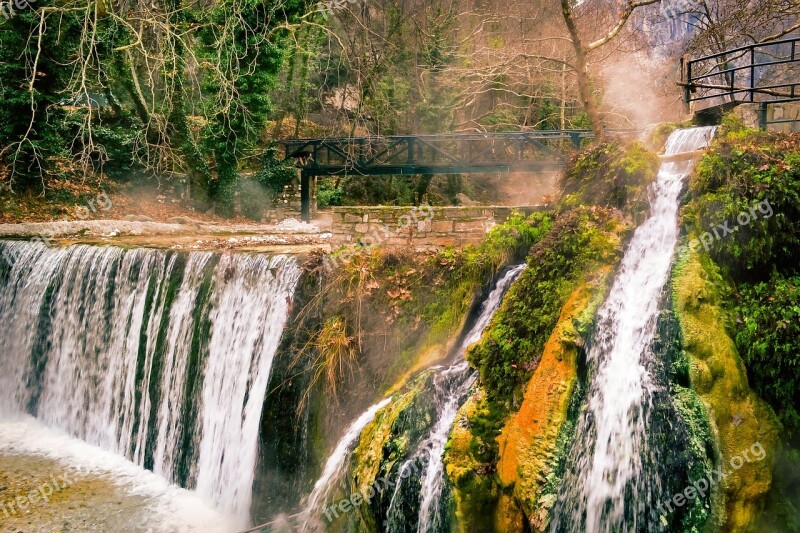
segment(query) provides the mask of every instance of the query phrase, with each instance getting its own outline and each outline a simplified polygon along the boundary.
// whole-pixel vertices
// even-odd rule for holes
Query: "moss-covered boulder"
[[[529,529],[540,506],[545,509],[549,501],[538,502],[538,497],[556,497],[537,490],[560,455],[552,450],[566,445],[561,431],[574,386],[577,350],[584,332],[604,294],[609,272],[621,254],[623,236],[628,229],[616,211],[598,208],[580,208],[561,214],[548,234],[532,248],[528,258],[528,268],[510,290],[481,340],[468,354],[468,359],[480,372],[480,389],[463,408],[452,433],[445,457],[459,527],[485,531],[521,531]],[[553,440],[539,448],[532,440],[544,434]],[[549,398],[537,405],[534,396],[542,391],[553,392]],[[561,417],[550,426],[544,419],[551,416]],[[538,429],[528,417],[535,417],[543,423]],[[548,490],[555,492],[555,483],[548,486]]]
[[[730,289],[709,257],[690,250],[674,269],[673,295],[675,311],[681,328],[684,349],[688,358],[691,386],[702,400],[710,416],[718,445],[715,467],[727,474],[722,480],[714,473],[708,474],[715,481],[714,496],[716,508],[714,527],[722,531],[749,531],[754,529],[765,496],[770,488],[779,427],[773,411],[749,387],[745,368],[731,337],[732,316],[725,302]],[[755,448],[765,450],[765,455],[747,453]]]
[[[541,360],[527,386],[525,398],[519,411],[510,418],[498,439],[500,446],[500,457],[498,465],[498,475],[503,486],[512,487],[514,496],[524,510],[532,531],[544,531],[549,523],[549,512],[555,500],[559,462],[565,450],[558,448],[569,439],[560,438],[566,429],[569,408],[577,382],[579,351],[583,345],[583,339],[605,294],[611,268],[605,266],[574,292],[562,310],[560,318],[545,347]]]

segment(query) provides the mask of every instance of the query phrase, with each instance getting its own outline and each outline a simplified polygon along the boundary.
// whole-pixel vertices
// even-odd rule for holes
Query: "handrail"
[[[776,80],[768,80],[766,85],[759,85],[759,81],[764,81],[759,76],[765,68],[794,63],[800,63],[800,55],[797,50],[800,37],[783,39],[747,45],[693,59],[686,57],[682,60],[682,72],[680,85],[684,87],[684,100],[687,104],[717,98],[730,99],[731,104],[742,101],[756,102],[756,94],[773,103],[791,101],[800,99],[800,91],[796,91],[800,83],[800,79]],[[773,52],[766,60],[759,62],[757,55],[767,55],[766,49],[791,45],[791,50],[783,54]],[[740,71],[749,71],[746,82],[736,76]],[[710,61],[717,61],[704,72],[696,72]],[[713,78],[720,78],[721,84],[713,84]],[[788,92],[782,92],[778,90],[787,88]],[[745,93],[744,101],[739,95]]]
[[[783,44],[787,44],[800,41],[800,37],[796,38],[785,39],[760,43],[754,43],[740,47],[709,55],[700,57],[692,61],[701,61],[723,57],[727,55],[749,50],[754,47],[761,47],[778,45]]]

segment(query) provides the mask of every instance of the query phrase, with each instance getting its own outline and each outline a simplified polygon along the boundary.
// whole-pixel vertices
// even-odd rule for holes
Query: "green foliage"
[[[512,288],[501,309],[497,312],[481,342],[473,347],[468,354],[468,360],[478,370],[488,398],[510,408],[514,394],[527,382],[560,315],[563,305],[594,263],[614,256],[617,252],[617,238],[612,234],[617,224],[617,218],[608,210],[580,208],[561,215],[543,238],[533,246],[528,257],[528,268]]]
[[[553,222],[551,214],[547,213],[535,213],[527,216],[516,211],[502,224],[491,229],[478,249],[478,254],[485,254],[490,257],[501,258],[503,262],[515,262],[523,260],[532,246],[543,238],[551,229]]]
[[[336,187],[331,178],[318,178],[317,185],[317,204],[319,208],[323,208],[343,205],[344,197],[344,193],[341,187]]]
[[[138,32],[156,37],[137,40],[120,20],[127,16],[128,6],[103,6],[96,13],[94,3],[46,13],[29,9],[0,24],[0,75],[6,82],[0,85],[0,156],[6,164],[11,163],[15,188],[49,190],[49,179],[71,172],[71,162],[78,157],[89,174],[102,169],[121,179],[141,171],[188,172],[192,193],[204,198],[209,191],[222,215],[232,215],[240,160],[255,148],[271,108],[268,92],[274,87],[288,43],[289,29],[314,4],[309,0],[239,2],[223,0],[212,5],[186,4],[169,0],[146,7],[166,16],[155,23],[144,14]],[[28,82],[34,62],[36,70],[32,87]],[[275,163],[267,172],[276,176]],[[120,12],[106,17],[112,7]],[[43,32],[38,31],[41,15]],[[148,24],[159,26],[155,32]]]
[[[575,157],[563,175],[560,182],[562,197],[559,203],[561,210],[583,205],[595,205],[620,209],[636,214],[643,212],[647,209],[647,187],[654,179],[658,171],[659,163],[657,156],[638,142],[632,142],[628,147],[614,141],[600,144],[581,153]]]
[[[352,175],[343,179],[341,184],[342,194],[342,204],[347,205],[413,205],[415,198],[414,191],[415,185],[413,176],[379,176],[375,177]]]
[[[788,275],[797,274],[800,263],[800,134],[784,135],[758,132],[729,126],[707,155],[701,161],[690,183],[690,200],[683,213],[687,223],[698,235],[718,229],[719,225],[729,223],[730,228],[738,227],[734,234],[715,239],[710,248],[711,256],[723,266],[738,280],[764,281],[773,269]],[[741,222],[749,218],[753,219],[747,225]]]
[[[756,392],[774,407],[783,425],[786,437],[796,445],[800,445],[800,277],[785,278],[778,274],[774,274],[769,281],[752,285],[744,284],[739,288],[739,303],[737,311],[741,317],[742,325],[735,338],[737,346],[747,366],[751,384]]]
[[[423,319],[429,321],[434,329],[441,329],[448,325],[459,321],[474,298],[476,288],[487,282],[502,268],[510,263],[522,260],[532,245],[546,235],[552,224],[552,220],[548,214],[536,213],[527,217],[520,214],[513,215],[507,222],[492,229],[479,247],[468,246],[461,250],[449,248],[438,253],[433,260],[437,262],[440,273],[432,284],[435,288],[431,291],[428,284],[421,284],[429,289],[421,295],[416,305],[421,311]]]
[[[287,185],[291,184],[296,177],[297,172],[291,164],[283,160],[279,159],[276,146],[270,146],[262,158],[260,167],[258,171],[254,176],[254,180],[260,184],[266,189],[275,195],[282,193]]]

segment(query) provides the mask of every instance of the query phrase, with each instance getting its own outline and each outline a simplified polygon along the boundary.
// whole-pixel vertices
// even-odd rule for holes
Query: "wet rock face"
[[[36,456],[10,455],[0,455],[0,529],[5,532],[22,533],[64,531],[141,531],[147,528],[146,498],[131,494],[115,483],[113,479],[101,475],[81,473],[54,460]]]

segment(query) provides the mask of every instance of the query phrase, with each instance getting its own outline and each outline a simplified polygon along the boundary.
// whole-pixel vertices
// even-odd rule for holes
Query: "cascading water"
[[[417,501],[418,508],[416,526],[418,532],[438,531],[443,525],[441,503],[444,484],[444,449],[458,412],[477,376],[465,360],[438,372],[434,379],[436,410],[438,418],[426,437],[418,445],[415,451],[397,471],[402,473],[416,464],[424,464]],[[480,339],[483,332],[499,307],[506,292],[510,286],[527,267],[523,264],[509,269],[500,279],[482,306],[478,319],[460,344],[457,358],[462,359],[468,348]],[[408,485],[410,477],[401,475],[396,481],[395,489],[387,515],[387,531],[407,531],[415,526],[406,522],[405,514],[401,509],[401,500],[405,500],[404,490]]]
[[[438,523],[439,510],[444,481],[443,453],[446,442],[459,408],[477,377],[464,360],[446,369],[439,369],[434,379],[437,419],[424,440],[415,448],[415,452],[397,472],[401,472],[414,461],[425,461],[424,480],[421,485],[421,489],[414,497],[414,505],[419,506],[419,531],[432,531]],[[295,517],[302,522],[301,531],[321,531],[325,529],[320,517],[323,507],[331,502],[327,501],[334,493],[344,477],[352,452],[363,430],[392,399],[387,399],[371,407],[350,426],[328,459],[322,475],[316,483],[312,492],[304,501],[304,510]],[[468,347],[479,340],[492,317],[499,307],[508,288],[524,270],[526,265],[520,265],[510,269],[502,276],[489,296],[482,304],[479,316],[470,330],[459,345],[457,357],[462,359]],[[393,498],[389,511],[389,522],[386,530],[408,531],[405,525],[397,523],[393,527],[391,523],[392,508],[395,502]],[[403,476],[391,483],[399,489],[405,486]]]
[[[551,531],[620,532],[658,530],[657,518],[651,511],[660,495],[659,479],[654,467],[658,460],[647,438],[654,397],[664,385],[654,378],[650,370],[654,358],[653,344],[662,292],[668,278],[673,255],[678,239],[678,206],[684,180],[691,170],[692,161],[664,163],[651,190],[651,213],[647,221],[637,229],[624,257],[609,296],[598,312],[596,330],[589,344],[587,359],[589,385],[586,404],[581,412],[574,443],[568,458],[567,472],[561,485]],[[674,132],[667,142],[666,155],[691,152],[707,146],[714,133],[714,128],[693,128]]]
[[[260,419],[274,357],[285,324],[300,271],[295,261],[284,256],[192,254],[86,246],[50,249],[41,244],[1,242],[0,253],[16,259],[12,265],[0,264],[0,321],[6,329],[0,340],[6,370],[0,374],[0,412],[7,414],[31,413],[48,426],[59,428],[91,444],[123,456],[174,483],[196,491],[205,500],[244,523],[248,522],[257,457]]]
[[[378,411],[390,403],[391,399],[387,398],[372,406],[359,417],[347,430],[336,446],[326,462],[322,475],[315,484],[311,494],[304,501],[304,509],[298,516],[302,522],[302,531],[308,531],[320,528],[318,518],[322,511],[323,506],[329,503],[327,500],[334,491],[336,485],[341,479],[346,469],[348,460],[357,441],[365,427],[373,421]]]

